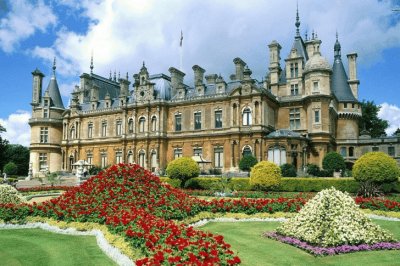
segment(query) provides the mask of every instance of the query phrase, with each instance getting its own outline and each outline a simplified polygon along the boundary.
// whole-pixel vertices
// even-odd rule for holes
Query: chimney
[[[194,72],[194,82],[195,86],[204,84],[203,83],[203,79],[205,71],[204,69],[197,65],[194,65],[192,68]]]
[[[357,64],[356,66],[357,53],[351,53],[347,55],[349,67],[349,78],[348,82],[355,98],[358,99],[358,86],[360,83],[360,82],[357,78]]]
[[[242,80],[243,78],[243,74],[244,68],[246,64],[243,60],[237,57],[233,61],[235,65],[235,76],[236,80]]]
[[[129,94],[129,88],[130,82],[126,79],[119,79],[120,87],[120,96],[128,96]]]
[[[186,74],[181,71],[173,67],[171,67],[170,66],[169,71],[171,75],[171,91],[172,97],[175,96],[177,90],[183,82],[183,80],[185,75]]]
[[[211,75],[206,75],[205,77],[207,84],[215,84],[216,82],[216,80],[218,76],[217,74],[209,74]]]

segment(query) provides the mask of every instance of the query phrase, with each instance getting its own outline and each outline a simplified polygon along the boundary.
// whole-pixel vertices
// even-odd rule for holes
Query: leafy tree
[[[394,131],[393,136],[395,136],[400,135],[400,128],[397,128],[395,132]]]
[[[5,155],[5,159],[6,157],[8,161],[15,163],[18,169],[17,175],[23,176],[28,174],[29,166],[29,150],[28,148],[18,144],[10,144],[6,146]]]
[[[6,155],[5,157],[5,153],[8,143],[8,141],[7,140],[2,138],[1,135],[2,132],[6,132],[6,130],[0,123],[0,170],[3,169],[3,168],[8,161]]]
[[[250,171],[253,166],[257,164],[257,160],[254,156],[250,155],[246,155],[242,157],[242,158],[239,162],[239,168],[243,171]]]
[[[290,164],[283,164],[279,167],[281,168],[282,176],[283,177],[296,177],[297,175],[296,169],[294,165]]]
[[[341,171],[341,173],[344,173],[346,166],[345,162],[343,158],[339,153],[335,152],[328,152],[323,159],[322,166],[323,164],[323,169],[326,170],[330,177],[331,176],[333,175],[333,172],[336,172]]]
[[[389,124],[387,120],[382,119],[378,117],[378,113],[381,107],[381,106],[377,105],[372,101],[367,101],[363,100],[361,103],[362,113],[362,117],[359,122],[359,126],[360,130],[361,130],[365,129],[369,131],[371,135],[371,137],[381,137],[379,136],[384,135],[386,136],[385,130],[388,128]]]
[[[200,169],[198,165],[192,158],[188,157],[180,157],[170,162],[167,167],[166,172],[169,177],[173,179],[180,179],[181,181],[181,188],[183,188],[187,180],[199,176],[200,172]]]
[[[7,174],[8,175],[16,175],[18,171],[18,168],[16,164],[12,162],[10,162],[6,164],[3,169],[3,172]]]

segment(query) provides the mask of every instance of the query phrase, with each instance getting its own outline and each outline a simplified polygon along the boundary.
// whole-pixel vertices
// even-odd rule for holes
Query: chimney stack
[[[170,66],[169,71],[171,75],[171,91],[172,97],[176,94],[177,90],[183,82],[183,80],[185,75],[186,74],[181,71],[173,67],[171,67]]]
[[[204,69],[197,65],[194,65],[192,68],[194,72],[194,82],[195,86],[204,84],[203,83],[203,80],[205,71]]]
[[[237,57],[233,61],[235,65],[235,79],[238,80],[242,80],[243,78],[243,74],[244,68],[246,64],[243,60]]]

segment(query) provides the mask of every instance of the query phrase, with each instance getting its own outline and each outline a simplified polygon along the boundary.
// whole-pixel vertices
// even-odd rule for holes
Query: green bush
[[[102,169],[102,168],[98,166],[93,166],[88,170],[90,171],[88,171],[90,175],[96,175],[103,170]]]
[[[342,174],[344,173],[346,169],[346,165],[344,160],[342,156],[339,153],[335,152],[329,152],[324,156],[322,164],[324,170],[328,171],[329,175],[329,176],[333,176],[334,171],[335,172],[339,172],[339,170]]]
[[[179,188],[181,185],[181,181],[178,179],[173,179],[166,177],[160,177],[160,181],[166,183],[170,184],[172,187]]]
[[[250,173],[250,184],[253,188],[263,190],[267,190],[277,186],[280,184],[282,176],[281,174],[281,170],[279,166],[272,162],[266,161],[261,161],[255,165],[252,169]]]
[[[369,181],[378,184],[388,183],[392,182],[397,181],[400,175],[400,171],[399,167],[394,159],[386,154],[382,152],[369,152],[360,157],[355,163],[352,172],[354,179],[360,182],[365,182]]]
[[[280,166],[282,174],[282,177],[296,177],[297,175],[296,169],[294,165],[290,164],[284,164]]]
[[[257,164],[257,160],[254,156],[250,155],[243,156],[239,163],[239,168],[243,171],[250,171],[253,166]]]
[[[307,164],[307,173],[313,176],[319,176],[320,174],[320,169],[318,165],[314,164]]]
[[[184,187],[185,182],[191,178],[199,176],[200,172],[200,169],[198,165],[192,158],[188,157],[180,157],[170,162],[167,167],[166,172],[169,177],[173,179],[177,179],[181,180],[181,187]]]
[[[8,175],[16,175],[18,171],[18,167],[17,166],[14,162],[10,162],[6,164],[3,168],[3,172],[7,174]]]

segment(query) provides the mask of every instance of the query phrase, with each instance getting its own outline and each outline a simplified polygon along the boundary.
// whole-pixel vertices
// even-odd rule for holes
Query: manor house
[[[259,160],[268,160],[279,164],[290,163],[300,170],[308,163],[321,165],[324,155],[330,151],[339,151],[349,163],[373,148],[366,137],[362,138],[364,146],[360,144],[358,121],[362,114],[358,96],[359,81],[357,77],[356,61],[357,53],[347,54],[348,75],[345,70],[339,39],[333,44],[332,65],[321,55],[320,48],[321,42],[315,34],[303,38],[299,32],[300,21],[297,14],[296,30],[291,51],[281,64],[281,45],[273,40],[269,45],[269,64],[264,81],[254,79],[248,65],[240,58],[233,59],[233,73],[229,78],[214,74],[206,74],[206,70],[197,65],[193,65],[194,84],[187,84],[184,79],[185,73],[174,67],[169,68],[169,74],[151,74],[143,62],[140,72],[131,77],[117,77],[115,72],[108,77],[101,76],[93,72],[93,60],[90,67],[90,73],[83,73],[80,77],[80,85],[73,90],[70,105],[65,107],[61,97],[55,73],[56,67],[54,63],[52,76],[46,90],[42,93],[43,73],[36,69],[33,73],[32,117],[29,122],[31,129],[30,159],[34,174],[46,171],[71,171],[75,162],[84,160],[91,164],[102,167],[121,162],[136,163],[154,172],[163,171],[171,160],[183,156],[194,156],[202,166],[212,170],[217,169],[222,172],[238,171],[238,163],[243,156],[251,154]]]

